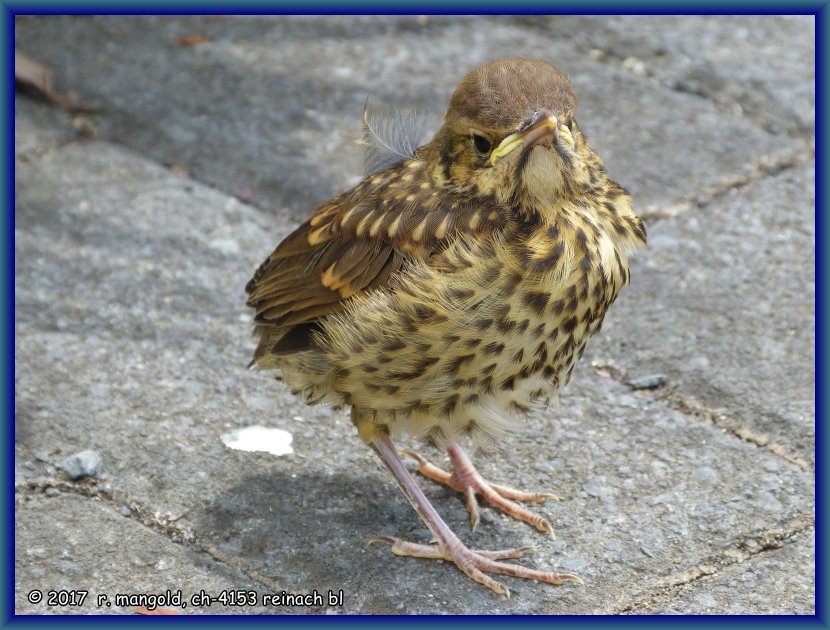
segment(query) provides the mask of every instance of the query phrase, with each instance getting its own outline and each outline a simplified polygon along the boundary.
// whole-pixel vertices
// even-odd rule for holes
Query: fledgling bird
[[[400,458],[392,440],[398,434],[411,434],[448,451],[454,472],[446,473],[412,452],[423,474],[464,493],[474,527],[478,520],[477,495],[514,517],[552,534],[550,523],[515,501],[542,501],[550,495],[524,492],[489,483],[478,474],[462,448],[463,442],[491,451],[510,430],[563,387],[629,275],[627,256],[647,240],[643,222],[634,214],[629,193],[608,178],[602,161],[587,143],[573,116],[577,101],[568,77],[545,61],[510,58],[480,65],[467,75],[453,93],[441,128],[430,142],[413,150],[393,140],[390,152],[401,155],[354,187],[317,207],[311,217],[278,245],[247,285],[248,305],[255,309],[255,334],[259,340],[252,364],[273,372],[307,402],[351,406],[351,417],[361,438],[377,453],[436,539],[436,544],[418,544],[384,536],[395,554],[449,560],[468,576],[499,593],[510,594],[489,572],[559,584],[576,578],[501,561],[520,556],[523,550],[480,551],[467,548],[433,508]]]

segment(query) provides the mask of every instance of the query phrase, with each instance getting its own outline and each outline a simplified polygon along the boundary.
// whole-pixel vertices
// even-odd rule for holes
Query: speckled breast
[[[610,236],[588,217],[563,211],[553,223],[537,225],[522,233],[522,225],[482,241],[457,240],[432,262],[412,266],[397,279],[394,291],[374,292],[352,300],[345,312],[326,318],[316,344],[322,350],[295,357],[288,384],[312,398],[353,405],[394,433],[408,432],[438,445],[470,438],[479,448],[489,449],[506,429],[557,392],[566,383],[590,336],[599,329],[604,316],[628,276],[626,257]]]

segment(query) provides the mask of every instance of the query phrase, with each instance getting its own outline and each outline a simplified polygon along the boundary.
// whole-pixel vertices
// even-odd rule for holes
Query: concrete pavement
[[[54,69],[57,87],[101,108],[98,114],[73,115],[25,95],[16,96],[15,366],[16,604],[17,613],[132,613],[133,605],[115,606],[115,594],[182,591],[184,598],[238,589],[256,594],[254,605],[188,605],[181,614],[361,613],[564,614],[812,614],[814,610],[814,334],[814,26],[812,17],[224,17],[48,17],[18,17],[15,45]],[[367,94],[396,105],[415,105],[435,123],[458,79],[480,61],[508,55],[544,57],[568,72],[582,101],[576,115],[613,177],[629,188],[649,230],[649,248],[632,262],[632,285],[625,290],[556,406],[527,424],[500,456],[477,462],[485,476],[521,487],[552,490],[560,499],[541,508],[558,532],[553,542],[485,507],[480,528],[471,535],[462,500],[445,490],[423,482],[426,493],[464,540],[483,548],[534,545],[527,564],[578,573],[586,585],[557,588],[506,578],[513,598],[498,597],[446,565],[393,557],[386,546],[365,544],[376,533],[426,541],[428,533],[375,458],[357,438],[346,413],[302,405],[266,376],[244,370],[253,346],[243,288],[256,265],[314,204],[360,180],[360,153],[350,146]],[[281,456],[228,449],[221,439],[226,431],[258,424],[291,432],[294,454]],[[64,458],[87,448],[102,455],[98,476],[72,482],[60,468]],[[291,607],[262,604],[266,593],[340,593],[344,603]],[[30,591],[89,591],[81,606],[32,603]],[[634,391],[625,381],[657,373],[668,379],[660,389]],[[183,47],[177,38],[204,34],[200,45]]]

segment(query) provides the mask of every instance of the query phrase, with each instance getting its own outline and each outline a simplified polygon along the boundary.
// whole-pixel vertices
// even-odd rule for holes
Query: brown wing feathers
[[[259,268],[247,286],[248,304],[256,309],[255,323],[261,341],[257,357],[268,351],[279,353],[306,349],[317,319],[342,309],[344,301],[360,292],[386,286],[391,276],[400,270],[408,259],[429,257],[432,251],[425,243],[437,246],[459,232],[485,234],[501,223],[502,218],[483,208],[438,206],[420,185],[427,176],[420,161],[411,160],[385,172],[368,178],[354,189],[340,195],[318,208],[314,215],[283,240],[273,253]]]

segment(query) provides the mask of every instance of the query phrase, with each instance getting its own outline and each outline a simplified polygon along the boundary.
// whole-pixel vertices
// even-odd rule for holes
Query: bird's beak
[[[539,140],[546,136],[551,136],[556,140],[560,139],[574,146],[573,137],[570,130],[564,124],[560,124],[554,115],[547,115],[532,121],[528,126],[521,130],[504,138],[497,148],[490,154],[490,162],[492,166],[500,159],[521,145],[531,146]]]

